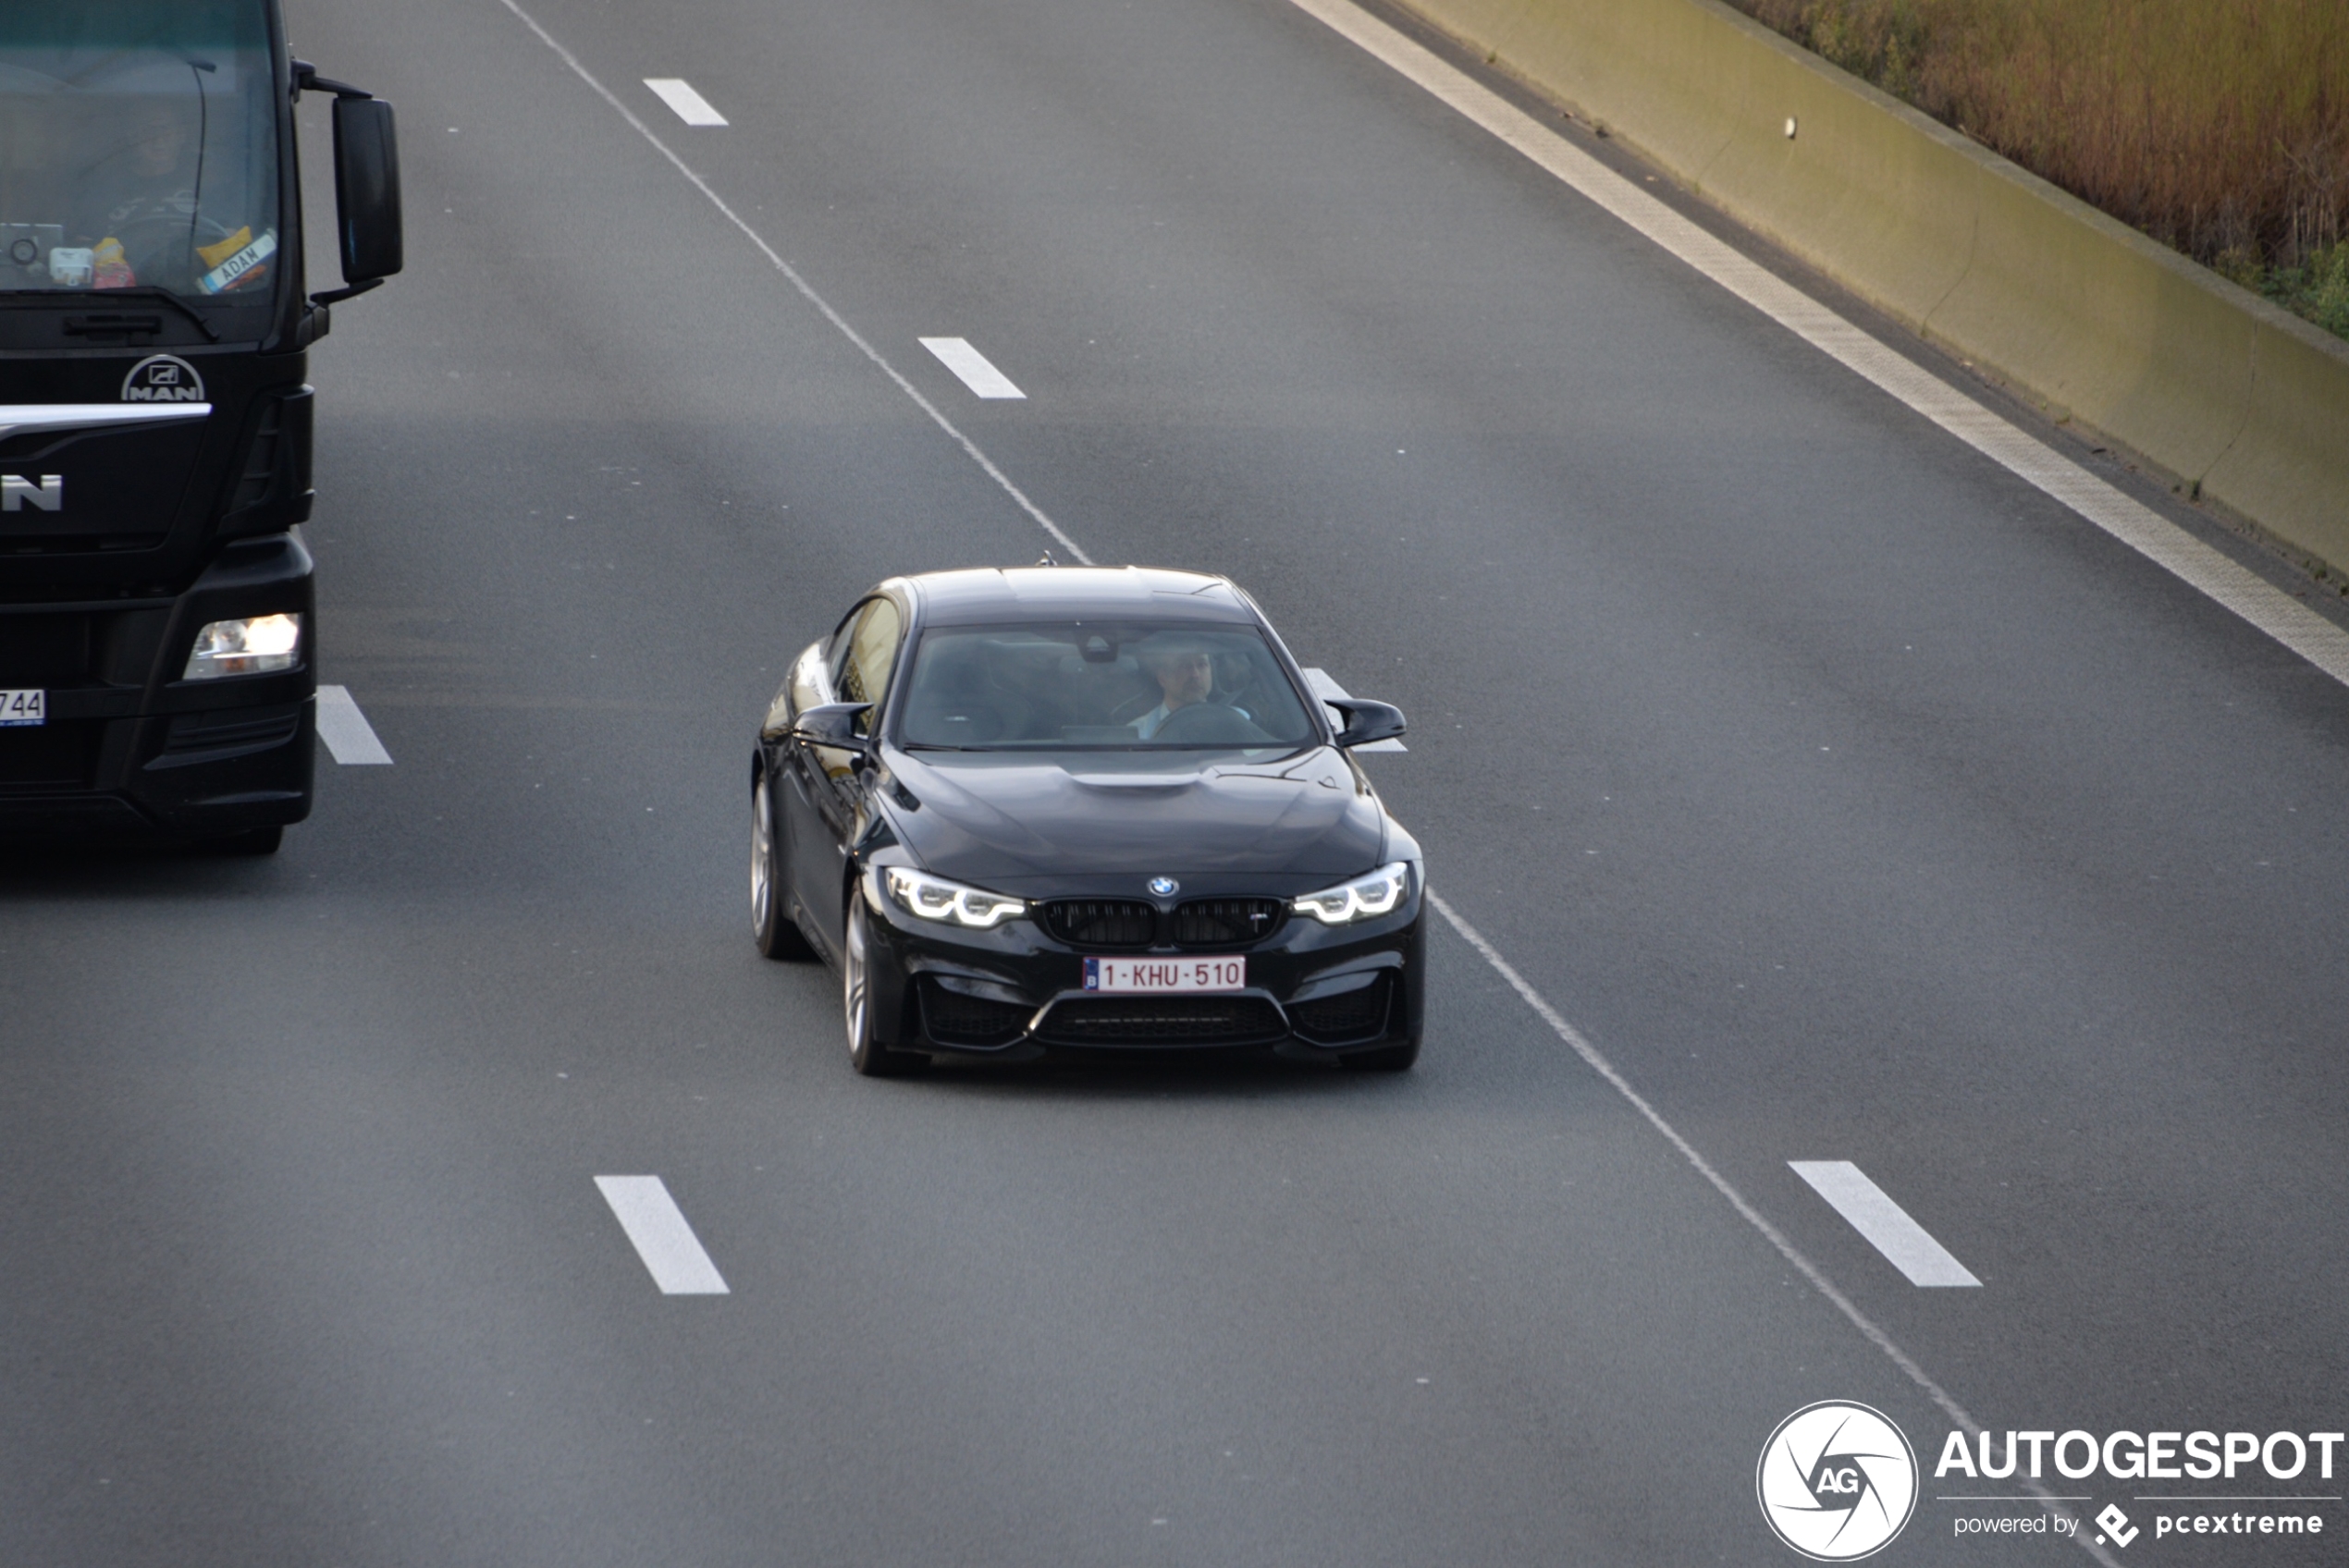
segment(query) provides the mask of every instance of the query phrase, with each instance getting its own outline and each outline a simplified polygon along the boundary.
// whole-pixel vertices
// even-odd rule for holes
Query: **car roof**
[[[921,574],[903,579],[915,594],[922,620],[929,625],[982,624],[1039,619],[1140,619],[1254,625],[1259,618],[1254,606],[1236,587],[1224,578],[1165,569],[1038,566],[1029,568],[965,570]]]

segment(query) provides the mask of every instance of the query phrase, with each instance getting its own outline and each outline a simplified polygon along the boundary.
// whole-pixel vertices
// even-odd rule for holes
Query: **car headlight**
[[[1408,863],[1393,863],[1366,876],[1292,900],[1293,913],[1311,915],[1327,925],[1336,925],[1387,914],[1396,907],[1408,888],[1409,874]]]
[[[182,679],[191,680],[279,672],[295,668],[301,636],[301,615],[283,613],[206,623],[197,634]]]
[[[986,930],[1027,912],[1027,901],[958,884],[904,866],[889,866],[882,871],[882,881],[891,898],[916,917]]]

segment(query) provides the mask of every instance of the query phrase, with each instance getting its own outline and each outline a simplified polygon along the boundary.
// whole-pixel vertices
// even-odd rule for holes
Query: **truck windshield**
[[[0,4],[0,291],[84,292],[157,287],[194,301],[228,303],[265,300],[273,288],[279,241],[275,71],[261,0],[62,0],[48,5]]]

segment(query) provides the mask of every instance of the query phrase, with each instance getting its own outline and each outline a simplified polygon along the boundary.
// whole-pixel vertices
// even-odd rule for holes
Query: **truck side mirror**
[[[351,292],[401,272],[404,259],[400,192],[393,107],[376,98],[338,95],[333,104],[333,131],[341,271]]]

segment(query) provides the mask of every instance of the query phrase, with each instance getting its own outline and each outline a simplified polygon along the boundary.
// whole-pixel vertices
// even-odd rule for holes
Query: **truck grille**
[[[301,732],[301,704],[292,703],[255,708],[228,708],[213,713],[183,713],[171,720],[171,729],[164,735],[163,749],[148,767],[185,767],[194,763],[223,761],[281,746]]]
[[[90,668],[91,620],[86,615],[52,613],[0,616],[0,689],[80,685],[86,680]]]
[[[34,727],[0,729],[0,792],[88,787],[91,780],[94,753],[105,727],[101,721],[70,721]]]

